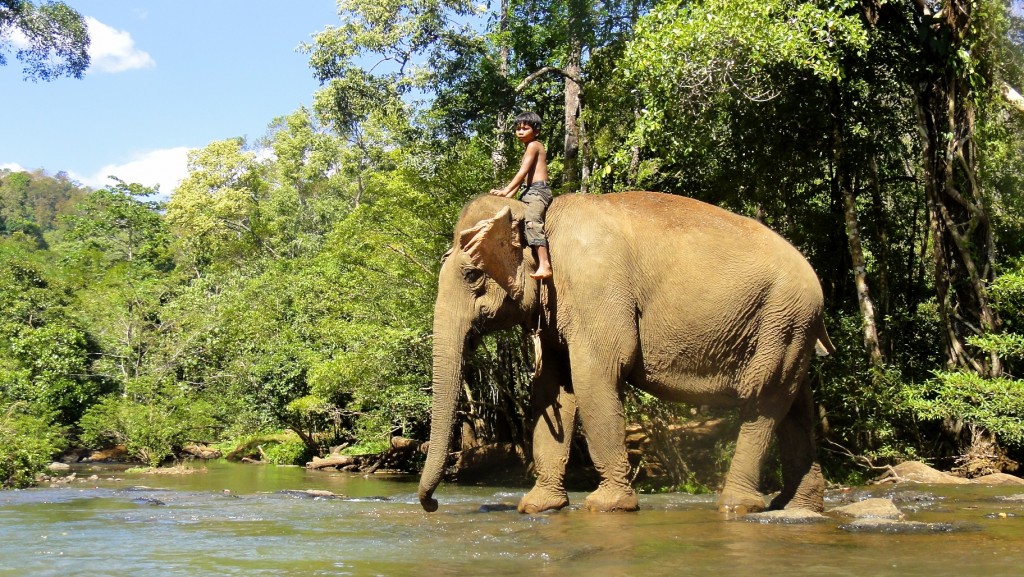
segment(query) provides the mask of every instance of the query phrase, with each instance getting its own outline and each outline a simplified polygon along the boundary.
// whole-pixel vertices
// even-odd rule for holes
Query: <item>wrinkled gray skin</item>
[[[639,502],[628,481],[629,468],[624,442],[623,388],[627,383],[663,399],[702,405],[739,406],[742,420],[735,452],[719,501],[720,510],[742,513],[766,508],[757,482],[772,435],[777,434],[785,487],[769,506],[822,511],[824,483],[815,455],[812,400],[806,372],[816,349],[832,350],[822,320],[823,301],[819,281],[802,255],[781,237],[755,221],[688,198],[645,192],[601,195],[564,195],[555,199],[546,217],[553,276],[542,287],[527,274],[536,267],[532,251],[522,243],[523,204],[494,196],[481,196],[462,209],[452,251],[441,267],[434,322],[432,426],[428,454],[419,487],[420,504],[429,512],[438,508],[432,494],[440,482],[451,439],[467,344],[477,335],[521,325],[532,329],[541,314],[542,363],[532,391],[536,485],[519,503],[519,512],[532,513],[568,505],[563,479],[576,418],[580,418],[590,454],[602,478],[599,488],[586,498],[585,507],[595,511],[636,510]]]

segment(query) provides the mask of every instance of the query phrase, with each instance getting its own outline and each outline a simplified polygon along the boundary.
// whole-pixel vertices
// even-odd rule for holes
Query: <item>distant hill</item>
[[[0,169],[0,236],[6,236],[19,232],[37,238],[42,247],[46,245],[41,235],[57,229],[59,216],[73,212],[75,204],[84,197],[91,189],[71,180],[65,172],[59,172],[52,177],[43,170],[13,172],[7,169]]]

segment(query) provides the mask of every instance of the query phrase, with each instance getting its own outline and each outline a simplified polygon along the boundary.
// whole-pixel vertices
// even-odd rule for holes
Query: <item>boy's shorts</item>
[[[544,229],[546,211],[552,200],[552,192],[550,186],[544,181],[535,181],[523,190],[519,199],[526,204],[525,219],[525,234],[528,245],[532,247],[539,246],[547,247],[547,241]]]

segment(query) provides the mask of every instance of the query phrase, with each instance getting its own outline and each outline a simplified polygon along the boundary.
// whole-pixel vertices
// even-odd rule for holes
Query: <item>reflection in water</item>
[[[635,514],[589,514],[574,507],[558,513],[523,517],[510,508],[519,498],[521,490],[444,485],[440,491],[441,509],[432,515],[419,509],[414,478],[384,479],[322,473],[293,468],[245,466],[214,463],[204,473],[182,476],[140,476],[106,470],[99,481],[74,483],[67,487],[0,492],[0,575],[416,575],[577,575],[591,577],[631,575],[813,575],[817,576],[956,575],[1017,576],[1024,565],[1024,501],[1001,498],[1023,492],[1022,488],[929,488],[924,498],[898,503],[912,520],[966,528],[955,532],[912,534],[854,533],[840,529],[842,519],[814,525],[784,526],[724,520],[715,510],[712,497],[675,494],[641,497],[642,510]],[[329,491],[346,495],[344,499],[320,498],[300,491]],[[573,503],[582,503],[583,494],[573,494]]]

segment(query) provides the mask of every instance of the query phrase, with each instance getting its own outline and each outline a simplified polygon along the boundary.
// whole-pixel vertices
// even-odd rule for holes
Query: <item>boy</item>
[[[524,112],[515,118],[515,133],[518,140],[526,145],[520,169],[507,186],[501,189],[492,189],[489,194],[512,198],[520,185],[526,185],[519,199],[526,204],[525,221],[525,232],[528,245],[534,248],[538,263],[536,271],[530,274],[531,278],[542,280],[548,278],[552,275],[546,236],[544,231],[545,213],[552,199],[552,193],[547,181],[548,175],[544,145],[538,139],[542,119],[535,112]]]

